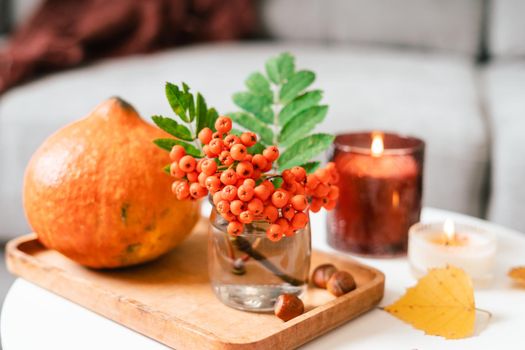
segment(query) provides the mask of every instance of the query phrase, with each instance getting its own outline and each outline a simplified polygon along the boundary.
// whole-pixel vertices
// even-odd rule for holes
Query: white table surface
[[[422,220],[428,222],[451,218],[458,222],[472,223],[485,225],[497,234],[499,246],[496,279],[490,288],[475,291],[476,307],[491,311],[493,316],[488,325],[477,336],[460,340],[446,340],[440,337],[428,336],[379,309],[375,309],[352,321],[305,345],[303,349],[404,349],[456,349],[460,350],[477,349],[525,349],[525,288],[514,286],[505,275],[509,268],[516,265],[525,265],[525,235],[475,218],[435,209],[424,209]],[[0,321],[2,345],[4,350],[51,349],[127,349],[167,349],[164,345],[94,313],[22,279],[16,279],[5,300]],[[386,276],[385,296],[380,305],[388,305],[401,296],[406,288],[415,284],[416,280],[411,276],[406,259],[363,259],[358,260],[382,270]],[[325,242],[324,215],[313,215],[312,223],[313,243],[314,248],[327,251],[333,251]]]

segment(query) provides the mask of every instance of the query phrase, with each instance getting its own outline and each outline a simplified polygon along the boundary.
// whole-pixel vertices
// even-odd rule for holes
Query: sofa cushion
[[[499,57],[506,57],[525,56],[525,22],[524,18],[525,14],[525,1],[521,0],[491,0],[491,6],[490,17],[488,22],[490,26],[489,35],[489,48],[492,55]]]
[[[524,184],[525,172],[525,62],[519,63],[499,63],[493,64],[486,70],[484,79],[489,115],[491,119],[492,141],[492,154],[491,195],[489,209],[489,218],[498,223],[506,225],[525,232],[525,188]]]
[[[283,39],[323,40],[330,43],[386,44],[427,49],[437,49],[473,55],[478,53],[481,37],[482,19],[484,0],[267,0],[262,2],[262,20],[271,35]]]
[[[20,233],[28,229],[23,219],[21,197],[22,180],[24,168],[31,155],[41,142],[56,129],[86,114],[96,105],[109,96],[119,95],[134,104],[144,117],[161,113],[171,115],[163,94],[164,81],[186,82],[206,96],[209,103],[223,112],[234,110],[230,97],[233,92],[241,90],[245,77],[254,70],[263,68],[266,57],[288,50],[297,55],[297,66],[310,68],[318,73],[317,86],[325,90],[325,100],[330,106],[329,114],[321,129],[332,132],[339,132],[372,129],[389,130],[421,136],[427,143],[427,155],[425,169],[425,204],[480,216],[483,207],[482,192],[488,161],[488,144],[485,127],[479,112],[472,67],[467,61],[456,57],[360,49],[278,44],[231,44],[199,46],[149,55],[110,60],[87,67],[54,75],[14,89],[5,94],[0,104],[0,163],[3,170],[0,174],[0,230],[11,234]]]

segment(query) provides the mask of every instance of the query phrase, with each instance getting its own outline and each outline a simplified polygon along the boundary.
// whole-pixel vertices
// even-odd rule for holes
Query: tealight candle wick
[[[449,219],[446,219],[443,227],[446,237],[445,245],[452,245],[456,238],[455,226],[453,221]]]

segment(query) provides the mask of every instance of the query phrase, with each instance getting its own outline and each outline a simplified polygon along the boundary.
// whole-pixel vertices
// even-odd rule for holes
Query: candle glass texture
[[[413,274],[417,278],[424,276],[430,268],[443,267],[450,265],[463,269],[472,279],[475,285],[482,286],[490,282],[493,278],[497,245],[495,237],[492,233],[474,226],[461,224],[455,224],[451,234],[447,229],[447,222],[444,223],[416,224],[410,228],[409,237],[408,257]]]
[[[335,163],[340,175],[339,187],[340,195],[336,209],[328,213],[328,244],[337,249],[363,255],[388,257],[406,254],[409,227],[419,221],[421,209],[424,148],[424,141],[413,137],[406,137],[389,133],[365,132],[339,135],[335,139],[332,159]]]

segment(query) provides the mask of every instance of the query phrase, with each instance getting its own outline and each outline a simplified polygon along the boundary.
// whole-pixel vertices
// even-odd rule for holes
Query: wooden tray
[[[312,257],[312,267],[325,263],[332,263],[354,275],[359,288],[339,298],[332,297],[327,291],[310,287],[304,299],[307,313],[285,323],[271,314],[260,314],[239,311],[225,306],[215,297],[208,281],[206,260],[207,238],[207,220],[202,219],[193,233],[183,244],[161,259],[142,266],[109,271],[96,271],[82,267],[55,251],[47,249],[41,245],[33,233],[10,241],[7,246],[7,263],[9,271],[106,317],[171,347],[179,349],[282,349],[295,348],[375,307],[383,297],[384,287],[384,276],[380,271],[360,264],[348,258],[315,251]]]

